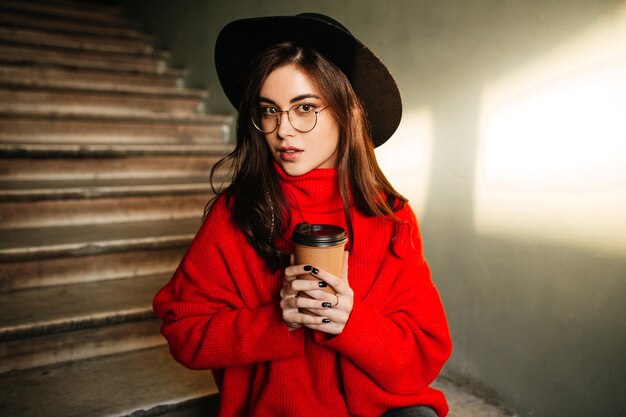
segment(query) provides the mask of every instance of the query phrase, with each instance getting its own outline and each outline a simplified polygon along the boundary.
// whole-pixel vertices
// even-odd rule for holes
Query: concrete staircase
[[[167,54],[153,49],[149,39],[132,28],[118,9],[85,2],[1,0],[0,5],[0,393],[1,416],[173,416],[215,415],[216,389],[209,372],[189,371],[172,360],[151,309],[152,295],[168,280],[199,226],[205,204],[211,196],[208,174],[215,161],[230,150],[230,118],[203,114],[204,92],[182,88],[183,71],[167,68]]]

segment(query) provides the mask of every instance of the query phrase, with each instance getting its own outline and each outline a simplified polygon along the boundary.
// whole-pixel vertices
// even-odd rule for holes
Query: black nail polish
[[[327,283],[323,281],[319,281],[318,283],[319,287],[323,287],[322,288],[329,286],[328,285]]]
[[[320,271],[316,268],[312,268],[311,273],[314,274],[318,274],[319,272]]]
[[[323,302],[322,305],[323,308],[329,308],[333,305],[329,302]]]
[[[306,265],[303,267],[304,271],[309,272],[312,270],[312,266],[310,265]]]
[[[324,318],[322,321],[322,322],[327,324],[332,322],[331,321],[331,320],[327,318]]]

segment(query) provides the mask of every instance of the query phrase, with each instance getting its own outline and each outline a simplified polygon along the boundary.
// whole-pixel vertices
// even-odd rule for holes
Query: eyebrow
[[[320,100],[322,99],[318,96],[314,94],[302,94],[292,98],[290,101],[292,104],[302,100],[312,98]],[[258,101],[260,102],[264,102],[276,105],[276,102],[268,98],[264,97],[259,97]]]

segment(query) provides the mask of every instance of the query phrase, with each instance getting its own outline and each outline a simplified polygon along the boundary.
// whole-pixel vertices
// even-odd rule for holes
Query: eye
[[[311,113],[315,112],[316,108],[314,105],[306,103],[295,106],[295,109],[297,113],[302,114]]]
[[[279,111],[277,108],[273,107],[260,107],[261,113],[264,116],[273,116],[279,113]]]

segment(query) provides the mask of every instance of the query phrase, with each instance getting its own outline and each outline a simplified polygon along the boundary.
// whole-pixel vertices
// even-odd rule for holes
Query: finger
[[[310,273],[315,277],[325,282],[337,292],[342,293],[346,291],[348,287],[347,282],[340,278],[339,278],[332,274],[322,269],[313,268],[313,269]]]
[[[318,310],[328,310],[336,306],[336,296],[328,293],[324,293],[324,298],[320,299],[304,297],[297,297],[292,304],[299,308],[313,309]]]
[[[283,315],[282,313],[283,319],[284,321],[291,330],[294,330],[300,327],[302,327],[302,324],[298,322],[298,317],[299,315],[298,310],[283,310]]]
[[[294,290],[301,291],[311,291],[320,290],[328,285],[320,285],[320,282],[324,282],[323,281],[311,279],[296,279],[291,282],[291,286]]]
[[[293,280],[286,277],[284,282],[280,290],[280,297],[283,298],[296,295],[297,291],[292,289],[291,282],[292,284]]]
[[[286,267],[284,271],[284,275],[286,280],[292,280],[296,278],[298,274],[298,270],[296,266],[291,265],[291,266]]]
[[[315,326],[319,326],[333,322],[329,318],[322,316],[300,313],[298,322],[308,327]]]
[[[303,275],[310,274],[311,269],[311,265],[292,265],[285,268],[285,276],[293,279],[294,278],[300,275]],[[305,266],[307,269],[309,270],[305,270]]]
[[[341,333],[345,325],[333,322],[331,319],[324,317],[321,323],[310,323],[302,324],[306,327],[311,329],[316,330],[330,334],[337,335]]]
[[[290,256],[290,265],[294,265],[295,263],[295,255],[293,252]]]
[[[328,291],[318,290],[309,290],[307,291],[301,291],[301,293],[305,294],[309,297],[320,301],[327,301],[333,303],[331,304],[335,304],[336,300],[334,293],[326,292]]]
[[[338,335],[342,333],[342,331],[343,327],[339,328],[337,325],[331,324],[323,324],[321,325],[308,325],[304,326],[312,330],[316,330],[322,332],[332,335]]]
[[[288,308],[305,308],[322,309],[326,310],[338,307],[338,298],[336,295],[325,292],[320,292],[318,297],[311,297],[309,292],[299,292],[298,295],[284,297],[281,301],[281,306],[283,305]]]

